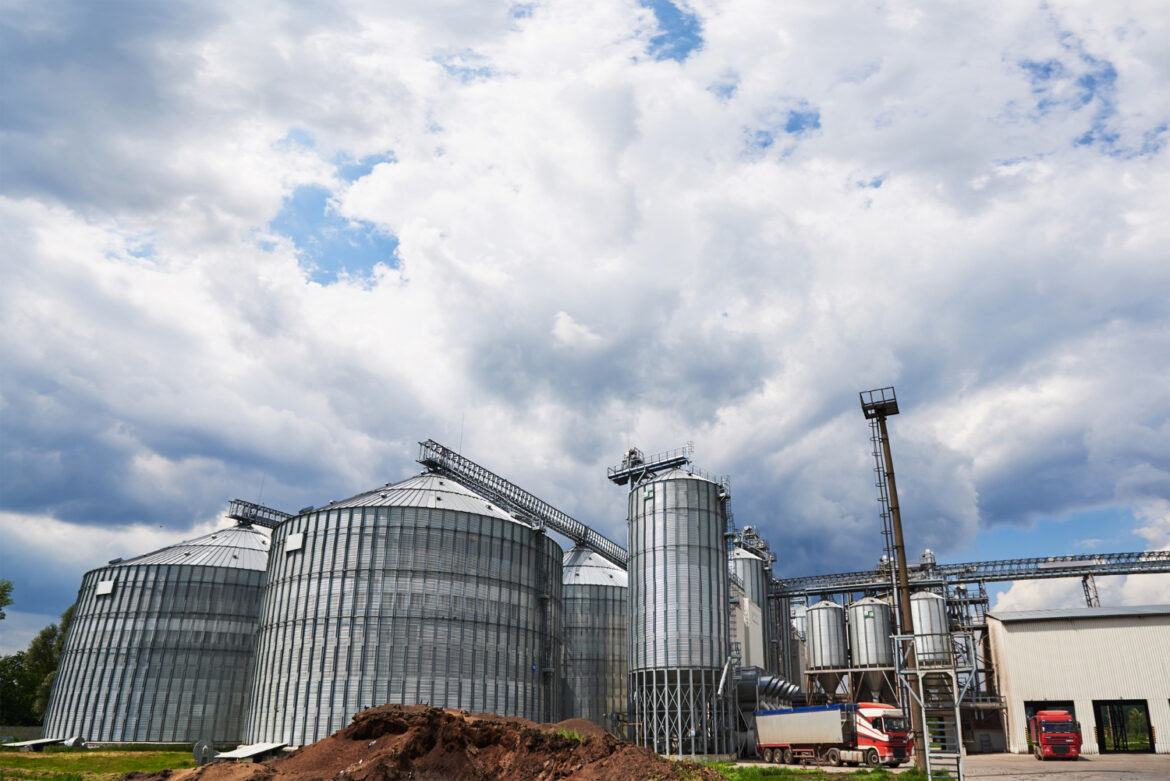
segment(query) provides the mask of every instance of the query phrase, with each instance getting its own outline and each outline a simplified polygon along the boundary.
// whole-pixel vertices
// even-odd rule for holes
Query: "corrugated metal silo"
[[[729,656],[729,577],[725,535],[727,528],[726,489],[718,483],[676,468],[639,482],[629,493],[630,659],[631,718],[636,742],[666,754],[722,754],[734,751],[730,682],[721,693],[720,685]]]
[[[886,602],[872,597],[867,597],[852,603],[847,610],[847,625],[851,651],[852,667],[863,671],[857,677],[857,684],[862,696],[876,702],[893,702],[892,678],[887,677],[879,668],[894,668],[894,656],[892,636],[892,614],[890,605]]]
[[[808,646],[808,663],[807,667],[810,671],[820,669],[841,669],[847,667],[847,652],[845,636],[845,624],[844,607],[830,600],[822,600],[809,607],[806,613],[807,640]]]
[[[563,561],[563,590],[564,682],[563,713],[566,718],[584,718],[618,734],[619,721],[616,715],[625,715],[628,703],[628,654],[627,633],[628,577],[626,571],[587,549],[576,547],[565,554]]]
[[[852,603],[848,609],[848,630],[852,655],[852,666],[856,668],[875,667],[890,667],[894,665],[892,641],[891,609],[888,603],[872,597],[868,597]]]
[[[843,670],[848,664],[844,608],[831,600],[821,600],[808,608],[806,613],[807,673],[818,682],[826,695],[833,697],[844,675]]]
[[[250,661],[262,596],[269,543],[268,534],[245,524],[87,572],[84,577],[46,712],[43,734],[50,737],[80,736],[91,741],[130,742],[235,742],[241,740]]]
[[[309,744],[346,725],[357,710],[384,703],[421,703],[549,721],[560,720],[562,549],[541,531],[519,521],[455,481],[433,474],[425,474],[289,518],[274,531],[245,731],[248,740]]]
[[[919,665],[934,666],[944,666],[952,664],[951,639],[945,599],[941,595],[927,591],[921,591],[913,594],[910,599],[912,620],[914,629],[916,657]]]

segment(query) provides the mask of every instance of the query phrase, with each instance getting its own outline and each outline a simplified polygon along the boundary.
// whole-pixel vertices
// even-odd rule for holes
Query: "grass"
[[[742,766],[726,762],[704,762],[703,764],[714,769],[730,781],[760,781],[778,779],[790,779],[794,781],[822,781],[826,779],[849,779],[853,781],[927,781],[926,775],[912,767],[898,774],[892,774],[883,768],[859,769],[851,773],[839,773],[829,774],[817,769],[808,769],[785,766]]]
[[[190,768],[195,766],[191,751],[103,750],[66,749],[55,751],[20,753],[8,751],[0,753],[0,778],[42,781],[113,781],[130,772],[155,772],[166,769]]]
[[[557,729],[555,733],[558,736],[577,742],[581,742],[583,738],[580,734],[575,731],[561,728],[563,729]]]

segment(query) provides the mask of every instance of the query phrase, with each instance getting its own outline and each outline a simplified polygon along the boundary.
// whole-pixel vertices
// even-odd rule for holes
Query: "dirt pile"
[[[571,720],[555,725],[539,725],[527,720],[417,706],[385,705],[358,713],[348,727],[295,753],[260,764],[217,763],[193,770],[134,776],[135,781],[198,779],[205,781],[314,781],[333,778],[339,781],[379,781],[395,779],[418,781],[539,781],[568,778],[574,781],[631,781],[654,778],[660,781],[690,779],[716,780],[722,777],[706,766],[665,761],[652,752],[617,739],[589,722]]]

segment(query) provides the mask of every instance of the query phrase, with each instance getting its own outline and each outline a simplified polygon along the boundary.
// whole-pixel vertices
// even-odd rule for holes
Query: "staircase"
[[[924,672],[919,680],[920,702],[925,735],[927,770],[931,780],[950,779],[961,781],[963,777],[963,765],[962,748],[957,697],[956,677],[951,670]]]

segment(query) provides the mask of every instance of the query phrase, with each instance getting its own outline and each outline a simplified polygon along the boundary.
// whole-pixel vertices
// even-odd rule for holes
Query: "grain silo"
[[[920,591],[913,594],[910,599],[911,610],[915,639],[916,662],[921,666],[948,666],[953,664],[952,651],[952,644],[945,598],[939,594],[927,591]]]
[[[262,596],[269,541],[267,533],[242,524],[131,559],[113,561],[84,575],[46,712],[43,734],[50,737],[80,736],[91,741],[128,742],[236,742],[241,739],[249,667]]]
[[[870,597],[852,603],[847,610],[848,635],[851,652],[851,668],[855,669],[856,699],[866,698],[875,702],[893,702],[896,695],[891,677],[894,669],[894,657],[891,607],[888,602]]]
[[[383,703],[426,704],[551,721],[560,720],[562,549],[541,530],[520,521],[453,480],[434,474],[424,474],[319,508],[306,510],[275,528],[245,731],[248,740],[305,745],[344,727],[358,710]]]
[[[836,693],[848,664],[844,607],[830,600],[823,599],[809,607],[806,613],[807,641],[807,675],[818,683],[826,696],[831,700]]]
[[[563,597],[564,677],[563,716],[587,719],[618,735],[627,707],[628,680],[627,611],[627,572],[588,549],[577,546],[565,554],[563,562]]]
[[[628,500],[630,604],[630,715],[636,743],[669,754],[726,754],[735,750],[730,649],[726,485],[678,468],[633,480]]]

